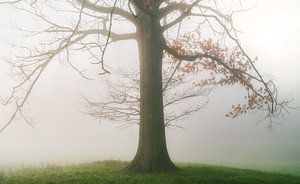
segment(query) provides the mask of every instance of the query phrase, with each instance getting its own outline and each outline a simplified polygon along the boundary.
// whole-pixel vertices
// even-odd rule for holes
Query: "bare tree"
[[[87,113],[109,119],[139,123],[139,142],[136,156],[126,169],[133,172],[168,171],[175,170],[176,166],[171,161],[168,154],[165,137],[165,126],[170,126],[174,120],[178,119],[202,108],[201,104],[187,110],[173,114],[165,115],[164,109],[174,104],[206,94],[215,86],[223,86],[240,85],[246,90],[245,103],[232,106],[232,110],[226,115],[233,118],[250,110],[259,109],[266,112],[266,119],[281,114],[287,105],[288,101],[278,101],[276,88],[272,80],[265,80],[253,63],[256,61],[249,56],[241,45],[237,37],[238,32],[233,26],[232,18],[233,14],[240,11],[221,12],[222,7],[219,1],[187,0],[101,0],[50,0],[46,1],[24,0],[20,1],[2,2],[1,4],[10,4],[19,10],[32,15],[43,23],[40,30],[23,30],[36,39],[42,40],[40,44],[34,47],[20,46],[24,54],[15,58],[11,63],[20,82],[12,91],[4,104],[15,103],[16,107],[9,121],[5,123],[0,132],[12,123],[18,114],[28,121],[22,114],[22,110],[38,80],[50,63],[61,58],[77,71],[82,76],[89,79],[83,71],[72,64],[70,56],[79,51],[84,51],[90,54],[92,64],[99,67],[99,74],[102,75],[111,73],[104,63],[104,56],[109,44],[114,42],[132,39],[136,41],[139,53],[139,77],[135,80],[128,76],[131,83],[126,83],[120,88],[111,86],[112,92],[110,101],[100,103],[87,101],[93,107],[97,107]],[[173,63],[173,69],[165,73],[169,76],[163,77],[163,66],[166,62],[163,58]],[[64,17],[70,21],[62,23],[53,13]],[[204,78],[198,79],[190,75],[204,74]],[[181,94],[174,95],[176,88],[181,88]],[[186,82],[193,80],[189,87]]]

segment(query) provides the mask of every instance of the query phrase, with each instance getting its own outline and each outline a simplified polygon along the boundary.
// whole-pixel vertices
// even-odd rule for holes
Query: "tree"
[[[15,102],[16,108],[10,119],[4,125],[0,131],[1,133],[19,115],[29,122],[22,112],[24,106],[37,82],[44,71],[53,60],[61,59],[70,64],[79,74],[88,79],[85,73],[72,64],[70,57],[72,52],[84,51],[90,54],[92,60],[92,64],[99,65],[101,69],[100,75],[111,74],[104,62],[104,56],[109,44],[113,42],[132,39],[136,41],[139,53],[139,86],[124,86],[126,88],[139,90],[138,97],[132,97],[119,91],[114,97],[123,97],[121,101],[115,100],[109,103],[110,105],[114,103],[124,105],[130,100],[129,106],[133,104],[132,111],[115,111],[118,107],[114,107],[99,115],[126,120],[133,116],[139,115],[139,141],[136,155],[126,169],[133,172],[170,171],[177,169],[168,156],[165,134],[165,126],[168,125],[164,116],[164,105],[163,96],[168,89],[172,91],[172,87],[181,85],[192,74],[205,74],[205,78],[194,81],[192,85],[193,93],[172,99],[170,104],[192,97],[196,97],[202,94],[202,89],[210,89],[215,86],[224,86],[239,85],[245,88],[246,94],[244,104],[233,105],[231,110],[226,116],[233,118],[250,110],[260,109],[266,113],[266,118],[278,115],[286,108],[287,101],[277,101],[277,91],[272,80],[265,80],[254,65],[255,60],[248,56],[240,44],[232,22],[232,15],[240,10],[227,13],[221,12],[217,1],[185,0],[178,1],[164,0],[116,0],[112,1],[80,0],[69,0],[65,1],[53,0],[46,1],[26,0],[9,1],[0,4],[10,4],[20,10],[32,15],[43,23],[40,30],[28,30],[20,29],[36,39],[40,38],[42,42],[32,47],[19,46],[24,52],[11,61],[15,73],[21,82],[14,87],[11,94],[3,104]],[[168,59],[171,70],[168,76],[163,81],[163,65],[166,61],[162,58]],[[60,16],[64,15],[68,22],[62,23],[54,13]],[[110,107],[105,103],[101,103],[101,107]],[[182,115],[173,117],[176,119]],[[131,109],[126,106],[126,110]],[[199,110],[201,106],[195,110]]]

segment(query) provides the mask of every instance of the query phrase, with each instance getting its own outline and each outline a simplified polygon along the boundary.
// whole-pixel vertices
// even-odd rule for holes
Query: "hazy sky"
[[[32,116],[39,122],[32,128],[22,121],[16,121],[4,132],[0,136],[0,166],[44,163],[64,163],[116,159],[128,160],[132,159],[136,151],[138,135],[137,128],[133,126],[126,129],[118,129],[116,124],[105,122],[99,124],[97,120],[89,118],[78,111],[80,95],[96,95],[104,90],[99,81],[88,81],[82,78],[69,67],[55,63],[48,68],[35,89],[29,102]],[[168,148],[172,159],[178,162],[199,162],[223,164],[234,164],[268,166],[296,166],[300,164],[300,111],[291,111],[286,120],[281,120],[275,131],[267,129],[263,124],[256,126],[256,115],[250,114],[233,120],[223,117],[239,92],[239,88],[216,90],[211,96],[208,108],[186,119],[182,123],[186,129],[167,129]],[[251,56],[259,58],[258,67],[265,73],[273,75],[282,96],[294,95],[296,104],[300,102],[300,72],[300,51],[300,22],[300,2],[296,0],[253,0],[244,2],[244,6],[249,7],[256,4],[257,6],[249,12],[245,12],[236,16],[235,21],[236,27],[244,33],[239,37],[247,51]],[[108,53],[107,60],[115,63],[128,61],[137,62],[136,45],[132,42],[113,45]],[[7,26],[11,25],[17,16],[14,12],[0,8],[0,36],[1,40],[14,39],[14,35]],[[0,60],[0,95],[6,94],[9,86],[8,67]],[[4,41],[0,41],[0,56],[7,56],[12,55],[8,46]],[[8,117],[9,110],[0,105],[0,127]]]

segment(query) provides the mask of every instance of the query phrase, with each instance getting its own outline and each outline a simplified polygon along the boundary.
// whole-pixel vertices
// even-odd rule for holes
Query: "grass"
[[[0,184],[300,184],[300,177],[276,173],[271,173],[245,169],[240,169],[218,166],[214,166],[198,164],[194,164],[190,165],[186,164],[179,164],[180,170],[175,172],[169,173],[136,174],[123,173],[121,170],[127,163],[126,162],[112,161],[104,161],[102,162],[98,162],[68,166],[50,166],[39,168],[29,168],[20,170],[10,171],[0,174]]]

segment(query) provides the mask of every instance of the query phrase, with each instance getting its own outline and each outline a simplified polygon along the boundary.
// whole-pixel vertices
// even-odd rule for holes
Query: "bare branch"
[[[80,11],[79,15],[78,22],[75,27],[74,30],[68,38],[61,43],[59,45],[56,49],[50,51],[45,53],[40,53],[36,55],[30,56],[26,58],[21,58],[27,60],[29,61],[27,62],[32,62],[32,58],[37,67],[35,65],[30,75],[26,75],[26,78],[19,84],[13,88],[13,91],[5,104],[8,104],[14,97],[16,98],[16,108],[12,114],[9,119],[0,130],[0,133],[4,131],[14,120],[19,113],[22,117],[22,112],[21,112],[24,107],[25,103],[28,99],[33,89],[40,78],[41,75],[55,56],[65,49],[68,49],[68,47],[77,41],[83,38],[85,36],[80,36],[76,38],[73,41],[72,39],[78,28],[78,26],[81,20],[81,15],[82,13]],[[15,94],[17,89],[22,89],[20,88],[25,87],[25,84],[29,86],[25,92],[25,93],[24,97],[19,98],[14,96],[16,95]],[[21,65],[17,67],[21,69],[22,69],[23,65]],[[81,11],[82,10],[84,5],[83,3]],[[32,80],[32,82],[29,81]]]
[[[113,11],[115,15],[118,15],[122,17],[135,24],[135,17],[133,15],[126,11],[120,8],[113,6],[115,7],[109,7],[99,6],[96,4],[92,3],[88,0],[85,3],[85,8],[87,8],[93,11],[100,13],[111,14],[112,10]],[[77,3],[82,4],[84,0],[76,0]]]
[[[171,22],[162,27],[163,32],[164,31],[172,27],[180,22],[191,14],[192,7],[193,8],[202,0],[197,0],[191,4],[187,7],[185,7],[185,10],[181,15]]]
[[[4,4],[9,4],[10,5],[15,4],[24,0],[14,0],[12,1],[6,1],[0,2],[0,6],[2,4],[6,5]]]

